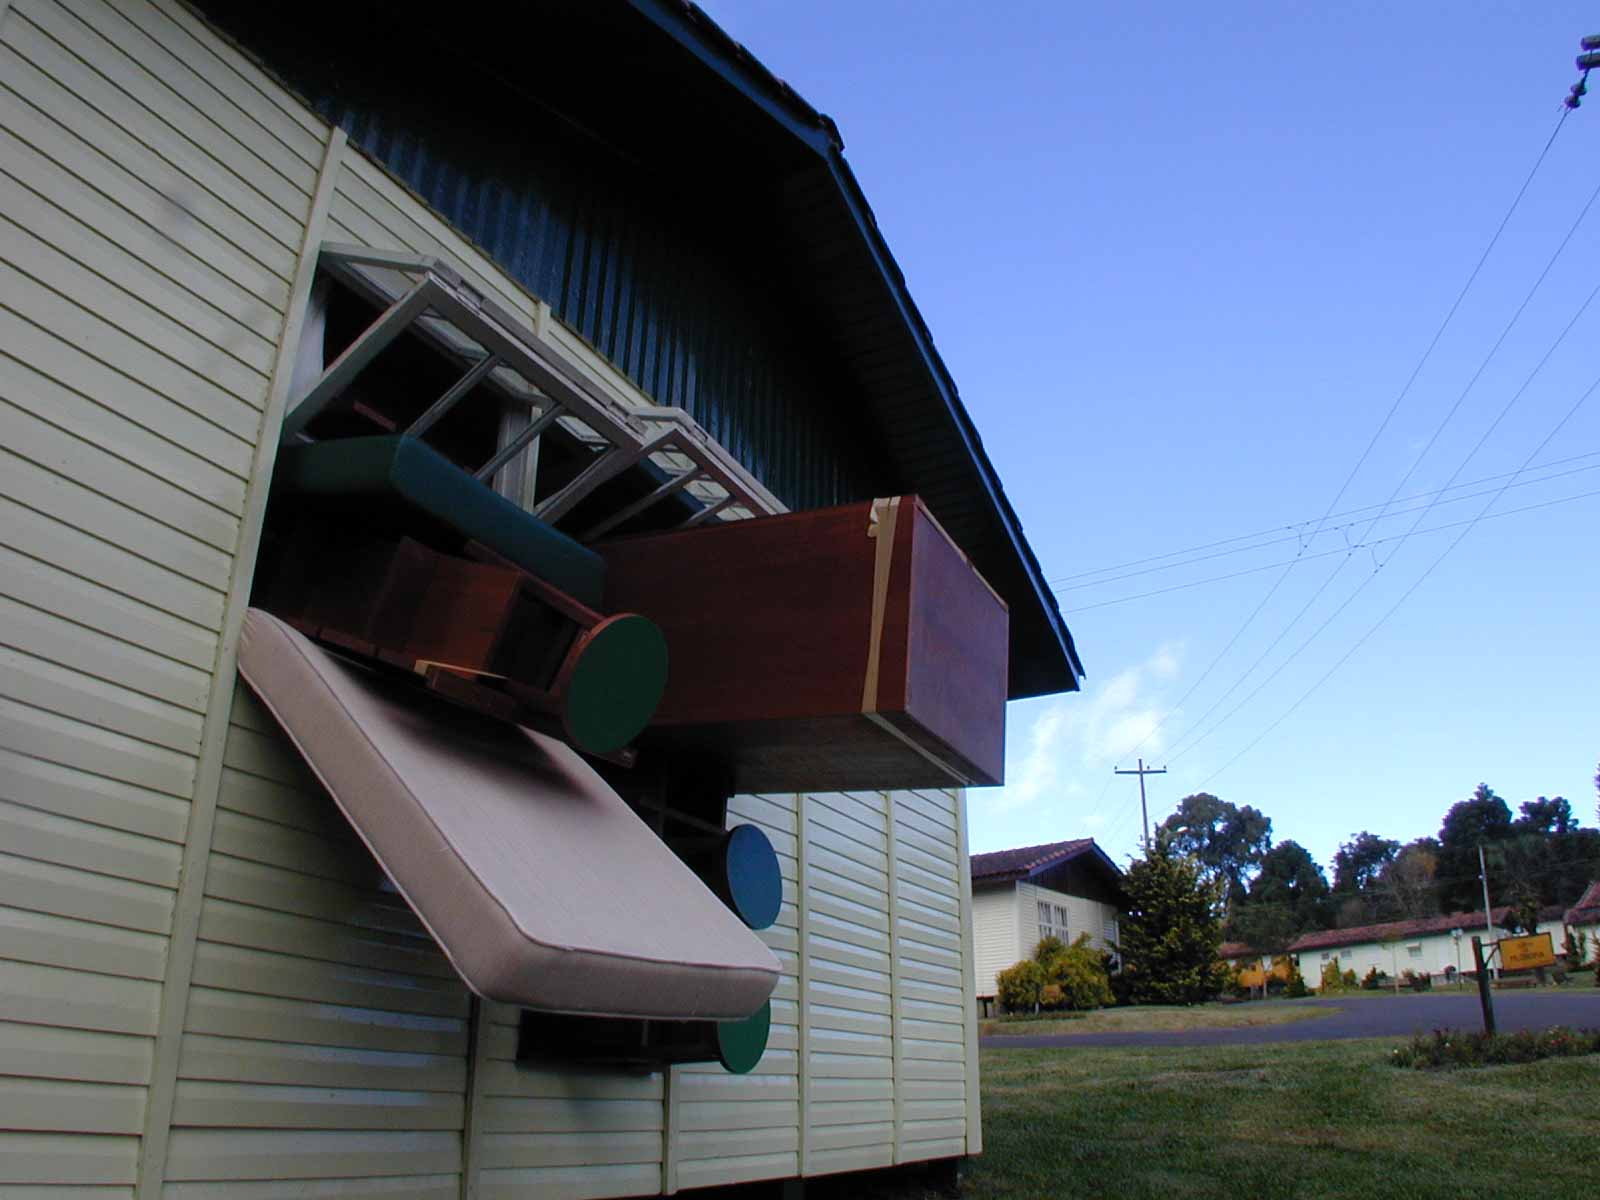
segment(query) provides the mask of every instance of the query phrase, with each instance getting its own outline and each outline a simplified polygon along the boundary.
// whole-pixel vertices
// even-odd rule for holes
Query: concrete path
[[[1069,1035],[992,1036],[979,1040],[984,1048],[1032,1048],[1086,1046],[1237,1045],[1357,1038],[1403,1037],[1441,1027],[1481,1029],[1481,1015],[1476,992],[1437,992],[1381,998],[1309,1000],[1287,1002],[1325,1010],[1325,1015],[1276,1025],[1167,1032],[1140,1032]],[[1581,1028],[1600,1028],[1600,991],[1600,987],[1581,991],[1534,993],[1496,992],[1494,998],[1498,1029],[1503,1032],[1561,1024]]]

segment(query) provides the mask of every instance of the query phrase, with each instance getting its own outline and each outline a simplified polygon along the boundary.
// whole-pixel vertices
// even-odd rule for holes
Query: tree
[[[1501,840],[1512,834],[1512,819],[1509,807],[1486,783],[1480,782],[1471,798],[1454,804],[1447,812],[1439,834],[1440,845],[1447,849],[1458,844],[1475,848],[1480,843]]]
[[[1327,903],[1329,888],[1322,869],[1301,845],[1287,839],[1267,852],[1243,902],[1235,906],[1229,913],[1228,934],[1265,953],[1282,954],[1296,935],[1311,929],[1325,927],[1328,918]]]
[[[1341,927],[1368,924],[1383,919],[1385,905],[1379,885],[1383,875],[1400,853],[1401,843],[1361,830],[1340,846],[1334,857],[1333,903],[1336,907],[1336,923]]]
[[[1121,923],[1120,953],[1130,998],[1136,1003],[1192,1004],[1212,998],[1221,987],[1226,968],[1217,955],[1221,940],[1222,878],[1209,878],[1196,859],[1179,851],[1172,833],[1159,826],[1143,858],[1133,861],[1123,882],[1130,909]]]
[[[1508,910],[1504,919],[1506,928],[1514,934],[1531,934],[1537,931],[1540,907],[1539,897],[1536,890],[1525,884],[1518,884],[1511,891],[1508,897]]]
[[[1540,795],[1537,799],[1520,804],[1521,817],[1512,823],[1512,831],[1516,834],[1535,834],[1543,836],[1564,836],[1577,829],[1580,823],[1573,815],[1570,804],[1564,797],[1546,798]]]
[[[1514,889],[1532,890],[1538,894],[1541,904],[1571,905],[1600,870],[1600,830],[1583,828],[1574,820],[1566,823],[1565,831],[1536,832],[1520,821],[1512,827],[1520,833],[1490,846],[1491,884],[1500,902],[1506,902]]]
[[[1365,830],[1352,835],[1351,841],[1341,843],[1333,861],[1335,874],[1333,890],[1342,895],[1360,894],[1376,884],[1382,872],[1398,855],[1402,845],[1397,841],[1382,838]]]
[[[1245,896],[1247,877],[1261,862],[1271,845],[1271,820],[1252,806],[1239,807],[1208,793],[1197,793],[1184,798],[1174,813],[1157,827],[1157,833],[1166,832],[1177,853],[1192,856],[1209,878],[1222,880],[1225,885],[1224,898],[1232,904]]]
[[[1433,838],[1419,838],[1402,848],[1398,855],[1384,869],[1377,884],[1383,896],[1382,905],[1390,911],[1383,915],[1401,919],[1415,919],[1436,915],[1439,910],[1435,884],[1439,858],[1439,843]]]
[[[1471,797],[1454,805],[1447,811],[1439,833],[1438,875],[1440,879],[1438,899],[1446,912],[1473,907],[1477,884],[1479,847],[1495,847],[1493,866],[1504,868],[1504,857],[1499,852],[1501,844],[1512,837],[1512,819],[1510,809],[1486,783],[1480,783]]]
[[[1270,904],[1255,904],[1248,902],[1235,907],[1228,916],[1227,937],[1242,942],[1262,955],[1275,956],[1286,953],[1289,945],[1303,931],[1296,923],[1293,912],[1282,906]]]

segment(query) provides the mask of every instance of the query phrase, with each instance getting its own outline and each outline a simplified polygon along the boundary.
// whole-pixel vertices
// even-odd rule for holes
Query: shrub
[[[1059,988],[1062,994],[1062,1006],[1074,1010],[1084,1010],[1110,1006],[1114,1001],[1106,966],[1106,956],[1092,947],[1088,934],[1083,934],[1045,965],[1051,984]]]
[[[1377,990],[1387,985],[1387,976],[1375,966],[1370,968],[1366,975],[1362,979],[1360,983],[1361,988],[1365,990]]]
[[[1565,940],[1564,953],[1568,970],[1575,971],[1580,968],[1583,964],[1588,952],[1588,936],[1585,930],[1575,930],[1568,929],[1565,934]]]
[[[1401,975],[1401,981],[1403,985],[1417,992],[1431,990],[1431,976],[1426,972],[1417,972],[1410,969],[1404,969]]]
[[[1322,965],[1319,987],[1320,994],[1335,994],[1343,991],[1345,987],[1344,980],[1336,958]]]
[[[1309,992],[1297,963],[1291,962],[1289,966],[1289,976],[1283,993],[1290,998],[1301,998],[1307,996]]]
[[[1394,1050],[1390,1056],[1394,1066],[1416,1069],[1445,1069],[1523,1063],[1554,1057],[1600,1054],[1600,1029],[1574,1030],[1561,1025],[1545,1030],[1491,1035],[1484,1033],[1440,1028],[1427,1035],[1415,1035],[1409,1043]]]
[[[1358,985],[1356,974],[1353,969],[1347,969],[1343,974],[1342,980],[1344,987],[1348,990],[1354,990]]]
[[[1015,1013],[1036,1011],[1040,1003],[1042,991],[1047,981],[1045,970],[1040,964],[1032,960],[1024,960],[1000,972],[997,978],[997,992],[1001,1005],[1009,1012]]]
[[[1052,960],[1065,953],[1068,948],[1065,942],[1058,937],[1051,935],[1039,940],[1034,949],[1032,956],[1033,960],[1048,969]]]
[[[1063,988],[1058,984],[1051,983],[1046,985],[1041,989],[1040,998],[1040,1007],[1047,1010],[1061,1008],[1064,997]]]

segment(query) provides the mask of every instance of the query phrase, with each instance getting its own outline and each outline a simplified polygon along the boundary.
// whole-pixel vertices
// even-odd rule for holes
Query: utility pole
[[[1492,936],[1492,918],[1483,844],[1481,842],[1478,847],[1478,853],[1480,861],[1480,880],[1482,885],[1484,909],[1486,924],[1484,937],[1488,938]]]
[[[1140,757],[1137,770],[1126,770],[1114,768],[1114,773],[1121,775],[1137,775],[1139,779],[1142,818],[1143,822],[1143,845],[1147,854],[1149,847],[1149,833],[1147,805],[1144,779],[1146,775],[1157,775],[1166,773],[1166,768],[1156,769],[1146,768]]]

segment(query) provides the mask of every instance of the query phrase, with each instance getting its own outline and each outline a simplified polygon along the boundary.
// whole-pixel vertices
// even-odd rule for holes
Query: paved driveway
[[[1334,1039],[1404,1036],[1441,1027],[1481,1029],[1479,1002],[1475,992],[1438,992],[1382,998],[1311,1000],[1289,1002],[1327,1011],[1324,1015],[1277,1025],[1171,1032],[1004,1036],[983,1038],[980,1044],[987,1048],[1027,1048],[1088,1046],[1235,1045]],[[1533,993],[1497,992],[1493,998],[1500,1031],[1561,1025],[1600,1028],[1600,987],[1585,991]]]

